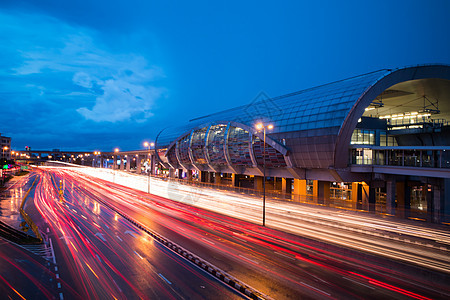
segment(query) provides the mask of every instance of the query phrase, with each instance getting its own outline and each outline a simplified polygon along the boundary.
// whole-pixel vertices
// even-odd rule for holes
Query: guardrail
[[[31,186],[26,193],[23,198],[19,211],[21,215],[25,221],[32,230],[36,236],[37,240],[38,238],[41,244],[43,241],[43,239],[39,232],[38,228],[29,216],[24,210],[23,208],[27,198],[32,188],[33,188],[37,178],[35,178]]]

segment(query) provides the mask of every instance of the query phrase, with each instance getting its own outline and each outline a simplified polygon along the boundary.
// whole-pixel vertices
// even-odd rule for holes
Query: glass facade
[[[224,148],[225,142],[224,138],[227,125],[221,124],[216,125],[212,125],[208,133],[206,150],[207,148],[207,155],[209,158],[210,164],[214,166],[226,165],[227,163],[225,157]]]
[[[230,126],[228,133],[228,152],[232,165],[241,166],[251,167],[253,165],[252,162],[250,152],[250,137],[249,132],[241,128]]]
[[[283,155],[277,151],[272,147],[266,143],[265,148],[265,162],[267,168],[275,168],[286,167],[286,163]],[[264,157],[264,149],[263,145],[264,145],[263,141],[258,138],[260,137],[255,137],[253,143],[253,147],[257,164],[261,166],[264,164],[263,155]]]
[[[272,98],[264,95],[245,105],[191,120],[184,126],[167,128],[160,132],[156,141],[156,149],[165,148],[176,141],[176,156],[181,165],[191,164],[209,166],[218,170],[221,166],[238,167],[251,168],[256,163],[260,168],[263,164],[261,135],[255,131],[255,125],[260,122],[273,125],[273,129],[267,132],[267,148],[266,167],[276,169],[286,168],[289,162],[289,168],[329,170],[333,168],[341,169],[351,164],[419,165],[424,166],[445,165],[443,157],[434,152],[426,153],[422,152],[419,159],[411,153],[372,150],[372,146],[387,147],[395,147],[405,142],[397,139],[402,130],[394,130],[393,126],[413,125],[432,122],[425,113],[404,112],[401,117],[397,111],[382,119],[380,115],[372,116],[372,112],[377,112],[382,106],[387,112],[386,103],[396,96],[385,93],[391,86],[409,81],[417,74],[421,73],[422,78],[447,78],[448,66],[418,66],[409,68],[390,70],[382,70]],[[379,99],[377,108],[372,102],[381,94],[385,97]],[[349,156],[347,143],[361,147],[354,147]],[[400,105],[391,104],[394,110],[400,109]],[[364,124],[374,124],[376,127],[363,127]],[[356,124],[357,118],[362,118],[362,124]],[[193,131],[192,140],[188,133]],[[406,92],[402,95],[416,95]],[[174,156],[167,151],[166,155]],[[411,126],[406,129],[415,129]]]
[[[377,131],[373,130],[355,129],[352,135],[351,142],[351,144],[368,145],[375,145],[376,132]]]
[[[176,150],[178,155],[177,156],[180,163],[184,165],[190,165],[191,163],[191,161],[189,155],[190,135],[186,135],[186,136],[178,141]]]
[[[317,87],[273,98],[267,97],[253,101],[249,104],[238,107],[222,112],[191,120],[186,126],[169,128],[162,131],[157,140],[158,148],[171,143],[180,137],[180,133],[187,132],[193,128],[207,128],[211,125],[211,131],[208,135],[207,151],[212,164],[216,162],[223,163],[224,159],[217,147],[223,137],[223,125],[213,124],[219,120],[226,120],[243,124],[249,128],[253,128],[257,122],[270,122],[275,128],[266,134],[274,140],[284,140],[286,147],[292,150],[292,160],[297,167],[315,167],[328,166],[332,164],[336,139],[340,129],[350,110],[364,91],[389,71],[382,70]],[[237,165],[247,166],[251,164],[251,159],[245,145],[248,142],[238,135],[245,134],[241,130],[254,134],[242,126],[241,129],[230,128],[229,142],[236,143],[238,149],[227,148],[231,160]],[[275,167],[284,164],[274,152],[266,163]],[[296,133],[289,138],[284,135],[291,132]],[[310,155],[311,152],[319,151],[321,155]],[[202,157],[196,155],[193,151],[195,158]],[[199,145],[195,141],[194,146]],[[258,141],[255,148],[258,148]],[[219,136],[215,136],[216,131]]]
[[[173,168],[178,168],[179,166],[178,161],[177,159],[175,149],[176,151],[176,147],[171,147],[171,149],[169,151],[167,156],[168,162]]]
[[[193,132],[191,142],[190,148],[192,155],[194,165],[195,164],[202,165],[206,165],[207,161],[205,155],[205,135],[208,128],[204,126],[204,128],[197,130]]]
[[[383,165],[394,166],[413,167],[442,168],[450,168],[450,151],[443,149],[425,149],[421,150],[413,149],[398,149],[386,147],[376,147],[372,148],[352,148],[350,158],[351,156],[350,164],[357,165]]]

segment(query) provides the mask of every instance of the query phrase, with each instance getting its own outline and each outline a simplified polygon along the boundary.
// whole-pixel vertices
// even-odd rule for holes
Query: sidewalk
[[[25,191],[18,186],[25,185],[28,176],[14,176],[7,182],[2,190],[0,190],[0,220],[15,229],[21,230],[20,223],[24,220],[20,214],[19,210]]]

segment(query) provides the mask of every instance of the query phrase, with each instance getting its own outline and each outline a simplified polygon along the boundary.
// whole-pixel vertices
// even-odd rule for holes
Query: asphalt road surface
[[[48,287],[57,296],[67,299],[84,297],[98,299],[110,298],[209,299],[230,299],[243,297],[238,294],[157,242],[153,238],[124,219],[125,215],[157,233],[173,241],[270,298],[279,299],[446,299],[450,297],[448,273],[436,271],[435,276],[428,278],[431,272],[420,273],[421,268],[396,260],[338,247],[333,243],[328,244],[281,231],[231,217],[94,178],[72,170],[51,168],[38,172],[39,179],[34,190],[34,207],[28,208],[33,215],[43,215],[36,222],[54,251],[49,268],[54,276]],[[344,233],[351,236],[365,247],[376,242],[373,236],[358,232],[350,233],[335,226],[336,238]],[[314,228],[320,235],[329,225],[321,224],[328,216],[317,214]],[[230,207],[229,203],[216,201],[216,206],[233,210],[238,214],[246,214],[245,210]],[[60,185],[63,192],[62,199],[57,195]],[[285,214],[283,222],[288,223],[290,216]],[[446,255],[437,251],[437,255]]]
[[[96,201],[99,205],[106,204],[136,220],[147,227],[172,240],[239,279],[250,286],[275,299],[324,298],[352,299],[357,298],[414,298],[418,299],[437,298],[446,298],[449,294],[449,283],[430,280],[410,273],[412,269],[406,268],[391,269],[391,262],[383,257],[375,259],[362,255],[353,257],[347,252],[340,252],[334,247],[324,247],[323,243],[317,244],[301,237],[261,226],[167,199],[134,190],[97,179],[93,179],[72,171],[59,171],[65,180],[75,181],[78,188],[82,189],[85,196]],[[316,225],[318,233],[322,226]],[[223,205],[217,201],[216,206]],[[365,236],[368,241],[372,238]]]
[[[35,208],[29,206],[28,210],[47,240],[51,254],[47,262],[41,261],[29,263],[36,269],[42,264],[49,278],[42,278],[41,272],[31,270],[28,276],[20,276],[20,268],[17,264],[7,267],[19,272],[10,276],[26,284],[18,284],[8,278],[4,278],[2,287],[12,299],[21,298],[92,299],[242,299],[243,297],[208,274],[161,245],[144,232],[136,227],[113,211],[87,196],[76,182],[58,172],[37,172],[38,179],[33,191]],[[17,256],[22,260],[29,259],[25,249],[11,257],[9,249],[2,245],[1,252],[3,256],[10,260]],[[58,192],[60,178],[64,187],[64,200],[60,200]],[[30,280],[36,284],[26,286]],[[41,293],[36,289],[41,288]]]

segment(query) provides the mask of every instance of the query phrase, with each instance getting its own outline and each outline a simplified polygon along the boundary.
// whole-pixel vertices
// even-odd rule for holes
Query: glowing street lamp
[[[7,148],[9,147],[5,146],[2,148],[2,158],[5,158],[4,152],[9,149]]]
[[[266,128],[267,130],[271,130],[275,127],[271,124],[266,125],[262,123],[257,123],[255,126],[258,131],[264,130],[263,131],[263,226],[265,226],[265,192],[266,172],[266,153],[265,149],[266,141]]]

